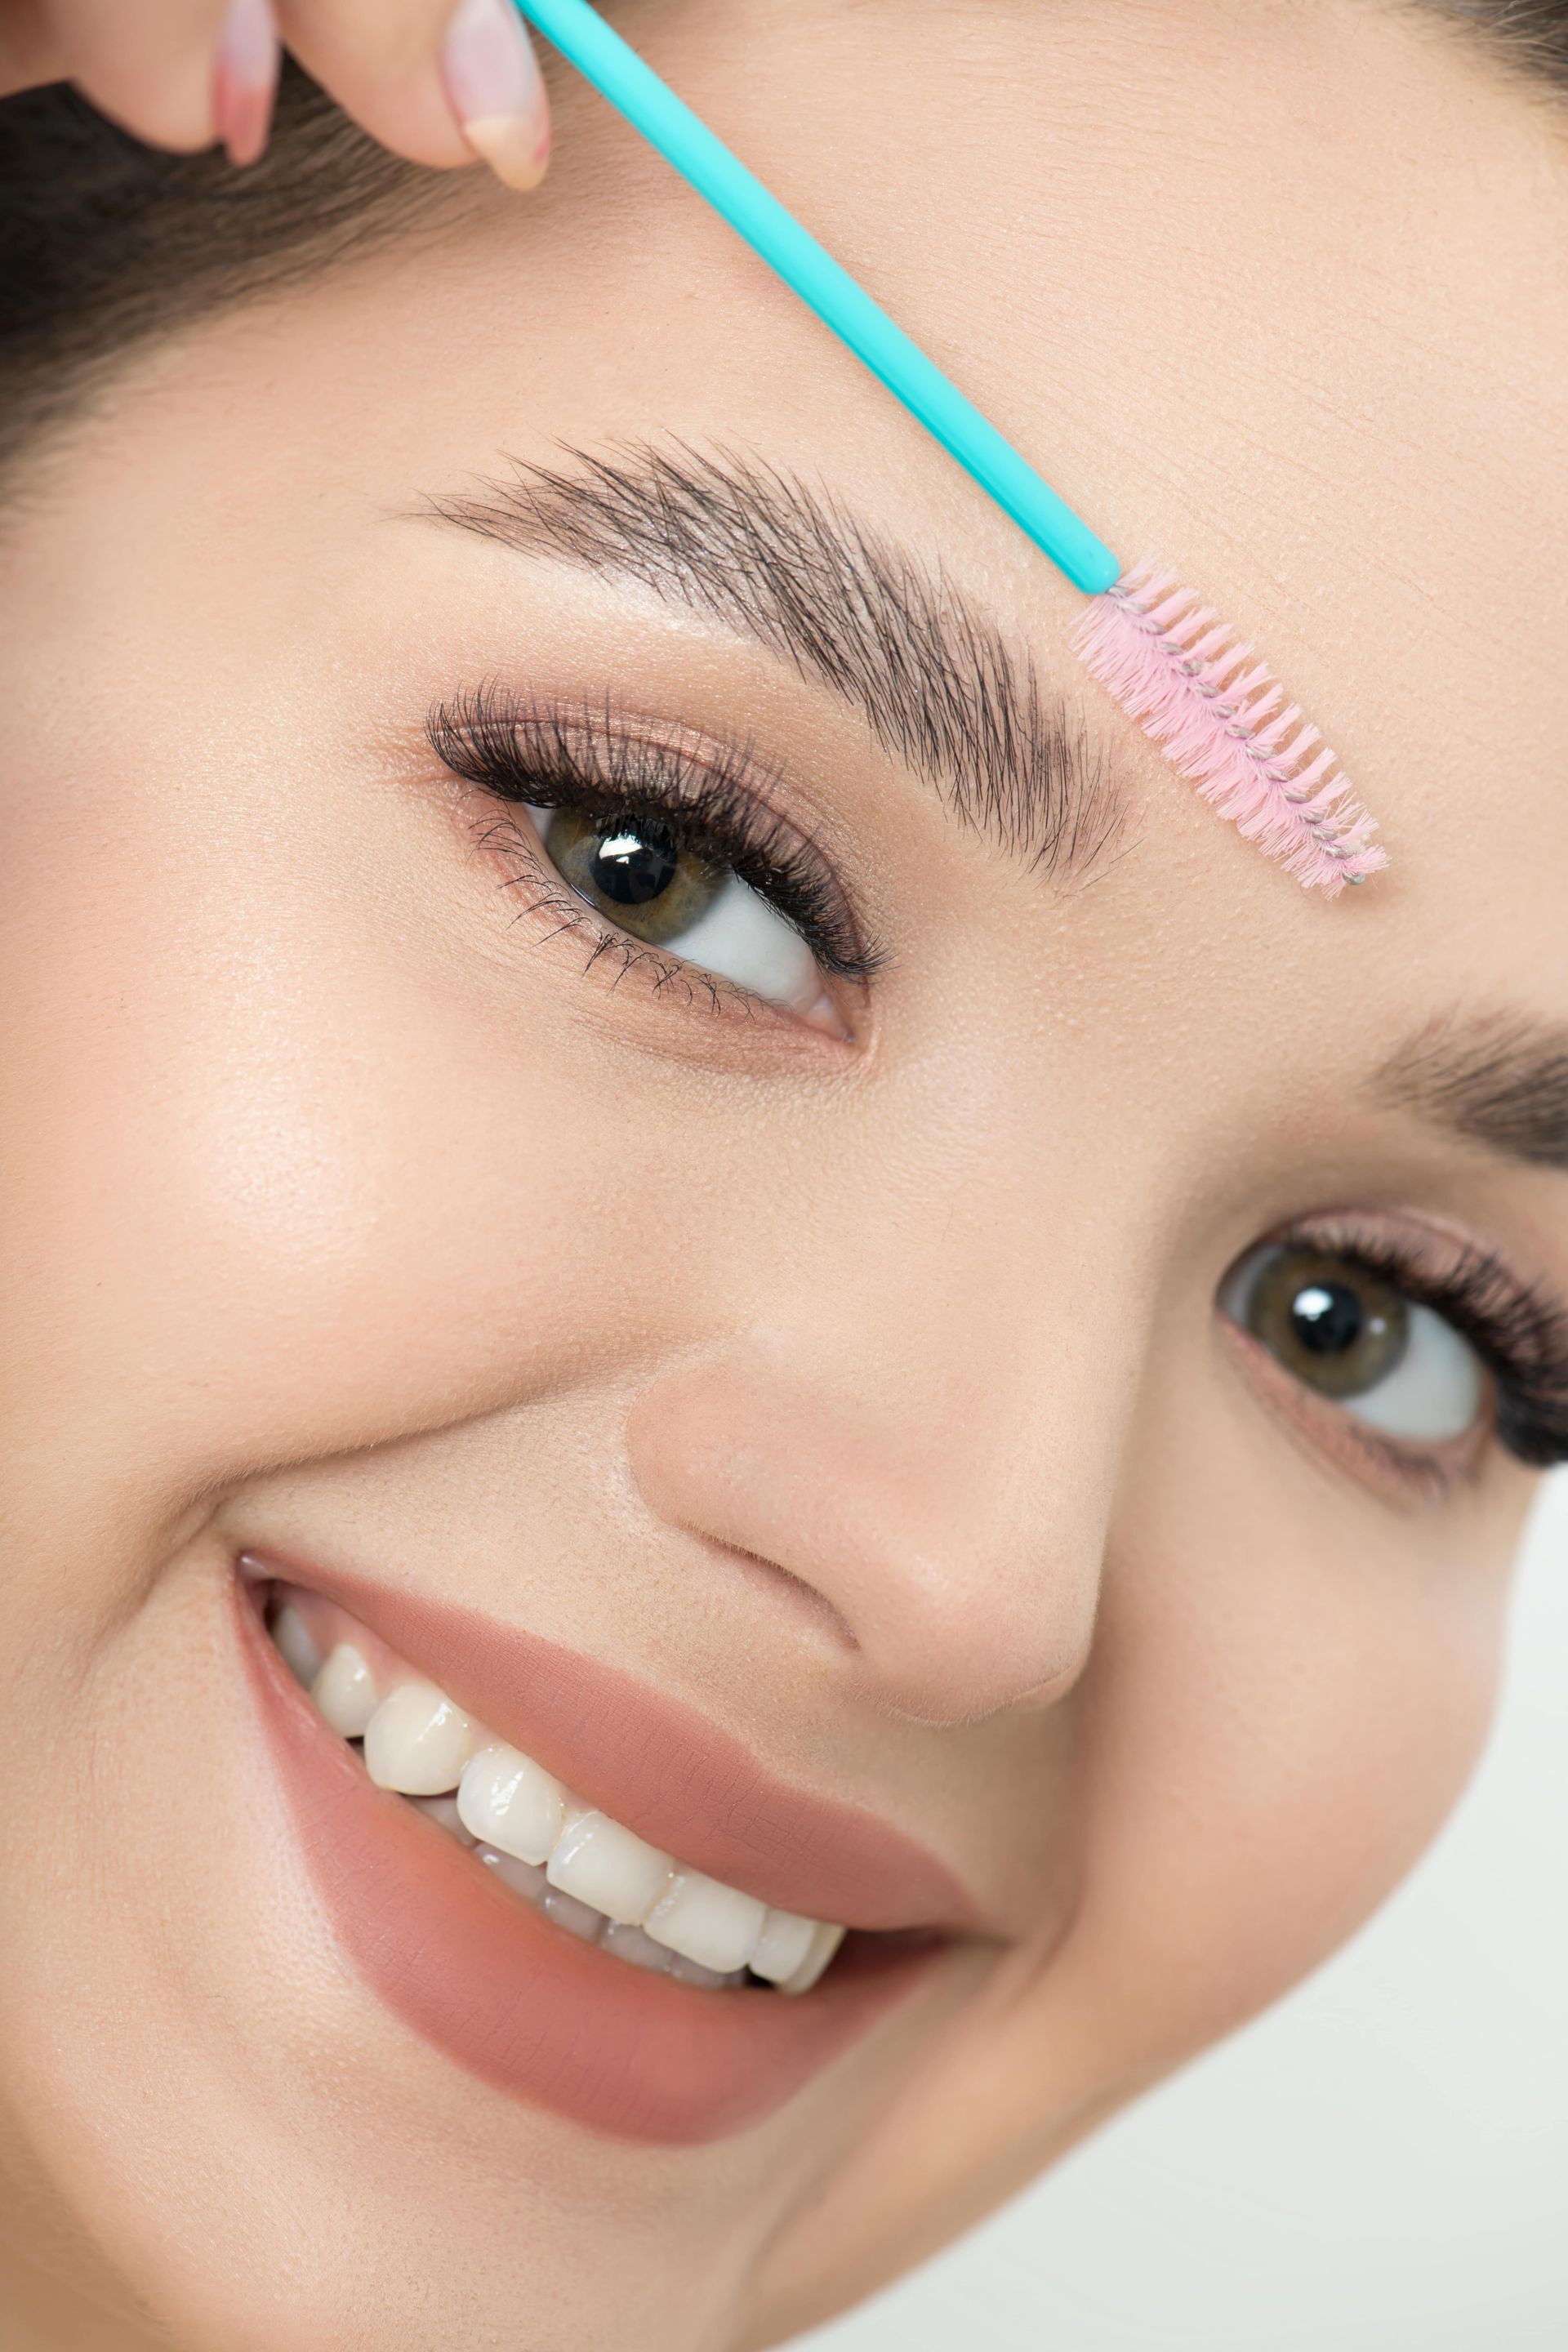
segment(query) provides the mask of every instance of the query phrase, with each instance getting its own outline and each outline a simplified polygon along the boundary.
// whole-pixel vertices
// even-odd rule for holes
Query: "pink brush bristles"
[[[1375,826],[1321,738],[1296,705],[1281,709],[1283,688],[1223,623],[1170,574],[1144,562],[1127,572],[1109,591],[1091,599],[1072,642],[1085,665],[1215,808],[1300,882],[1331,897],[1387,866],[1386,853],[1369,844]]]

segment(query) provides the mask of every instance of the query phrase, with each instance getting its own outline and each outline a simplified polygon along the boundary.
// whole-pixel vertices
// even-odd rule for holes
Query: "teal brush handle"
[[[1112,553],[904,332],[588,4],[588,0],[515,0],[521,10],[800,297],[1079,588],[1094,595],[1112,586],[1123,569]]]

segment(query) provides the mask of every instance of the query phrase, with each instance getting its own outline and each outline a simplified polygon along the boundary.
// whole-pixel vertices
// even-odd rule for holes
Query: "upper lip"
[[[782,1909],[864,1930],[973,1930],[976,1906],[948,1866],[920,1843],[858,1807],[790,1785],[763,1766],[740,1739],[616,1667],[459,1603],[381,1585],[339,1568],[253,1549],[241,1560],[247,1574],[297,1583],[338,1602],[487,1727],[536,1760],[582,1797],[679,1861]]]

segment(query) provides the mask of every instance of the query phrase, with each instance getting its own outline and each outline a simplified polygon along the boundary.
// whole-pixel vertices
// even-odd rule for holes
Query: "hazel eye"
[[[1473,1427],[1485,1397],[1485,1374],[1470,1343],[1441,1314],[1405,1295],[1390,1278],[1348,1257],[1289,1244],[1263,1246],[1244,1257],[1227,1277],[1221,1293],[1221,1307],[1304,1385],[1386,1434],[1431,1445],[1463,1436]]]
[[[810,948],[783,915],[729,866],[703,858],[686,846],[671,828],[648,816],[628,814],[609,818],[565,807],[529,809],[546,855],[564,882],[603,919],[628,937],[677,957],[788,1010],[805,1013],[822,1001],[823,978]]]

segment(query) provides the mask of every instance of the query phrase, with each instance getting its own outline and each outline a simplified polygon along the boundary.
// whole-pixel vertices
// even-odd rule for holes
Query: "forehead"
[[[1242,10],[1189,0],[1152,7],[685,0],[620,12],[626,32],[970,394],[1125,561],[1157,555],[1255,642],[1333,744],[1383,827],[1394,870],[1331,909],[1308,900],[1201,807],[1142,740],[1105,711],[1146,820],[1128,870],[1170,966],[1254,985],[1260,965],[1337,1014],[1373,988],[1393,1028],[1458,995],[1568,1013],[1561,940],[1568,898],[1568,667],[1562,656],[1568,593],[1551,559],[1568,525],[1568,131],[1436,21],[1357,5]],[[1058,675],[1078,595],[607,109],[563,74],[557,160],[543,193],[526,203],[470,184],[458,229],[320,283],[265,329],[279,410],[246,461],[281,531],[318,535],[520,454],[665,434],[744,446],[827,486],[994,604]],[[300,472],[319,476],[322,496],[294,496]]]

